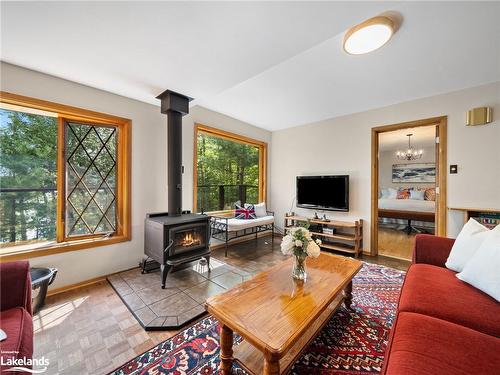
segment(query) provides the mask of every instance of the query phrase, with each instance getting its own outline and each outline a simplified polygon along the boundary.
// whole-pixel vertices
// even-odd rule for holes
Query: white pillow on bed
[[[386,198],[389,199],[397,199],[397,190],[392,188],[388,188],[387,191],[388,194]]]
[[[486,227],[475,220],[471,218],[464,226],[457,237],[454,243],[448,258],[445,264],[448,269],[458,272],[462,272],[466,264],[474,255],[478,250],[491,231]]]
[[[425,189],[424,191],[416,190],[410,190],[410,199],[415,200],[424,200],[425,196]]]

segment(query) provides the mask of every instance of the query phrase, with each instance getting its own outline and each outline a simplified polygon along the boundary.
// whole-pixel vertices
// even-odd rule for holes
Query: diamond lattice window
[[[116,182],[117,176],[116,168],[117,164],[117,128],[109,126],[84,124],[73,122],[65,122],[65,128],[66,182],[65,229],[67,237],[114,233],[117,226],[116,210],[117,196]]]

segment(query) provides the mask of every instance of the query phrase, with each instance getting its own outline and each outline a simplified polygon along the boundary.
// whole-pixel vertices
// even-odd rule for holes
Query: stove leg
[[[210,256],[207,256],[206,259],[207,261],[208,273],[210,273]]]
[[[166,281],[167,276],[172,267],[173,266],[162,264],[161,267],[161,288],[164,289],[165,289]]]

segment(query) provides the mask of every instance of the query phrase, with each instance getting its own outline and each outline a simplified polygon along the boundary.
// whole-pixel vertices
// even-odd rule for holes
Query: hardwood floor
[[[378,234],[378,248],[379,254],[387,256],[411,260],[415,241],[415,232],[409,235],[403,231],[389,228],[385,228],[379,227]]]
[[[175,335],[178,331],[144,331],[111,287],[106,280],[98,283],[48,297],[46,306],[34,317],[35,339],[35,350],[34,355],[37,359],[43,356],[49,359],[50,364],[45,374],[98,375],[107,373],[157,344]],[[213,250],[213,256],[222,261],[252,273],[262,271],[283,260],[284,256],[280,252],[280,238],[276,237],[273,252],[269,237],[230,246],[228,258],[224,258],[224,249]],[[362,256],[362,260],[404,270],[405,271],[410,263],[391,258]]]

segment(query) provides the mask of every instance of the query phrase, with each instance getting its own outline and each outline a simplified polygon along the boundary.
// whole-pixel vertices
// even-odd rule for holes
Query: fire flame
[[[199,245],[200,243],[200,239],[194,237],[192,232],[187,232],[184,236],[184,237],[181,241],[181,245],[184,246],[188,246]]]

